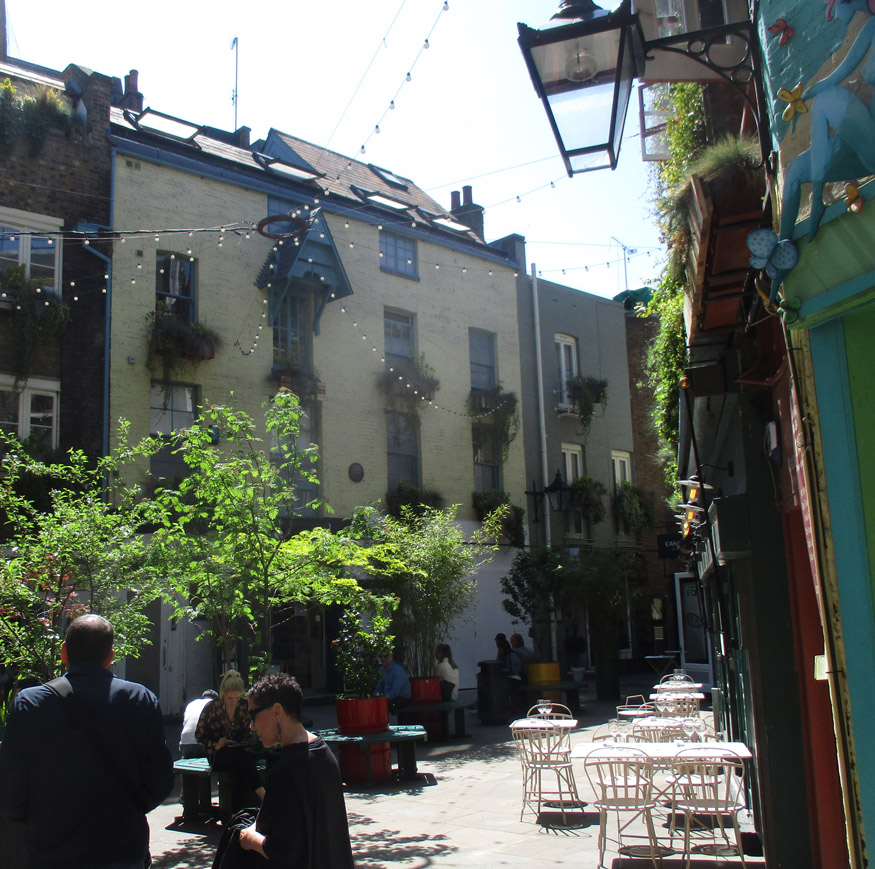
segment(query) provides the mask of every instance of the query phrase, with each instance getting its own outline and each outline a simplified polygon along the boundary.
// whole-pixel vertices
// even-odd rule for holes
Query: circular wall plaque
[[[348,473],[350,480],[357,483],[361,481],[364,476],[364,470],[361,464],[357,463],[353,463],[349,466]]]

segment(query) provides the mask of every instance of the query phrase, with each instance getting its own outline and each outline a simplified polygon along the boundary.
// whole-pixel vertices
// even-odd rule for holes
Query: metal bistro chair
[[[616,706],[616,713],[618,718],[624,718],[631,719],[653,715],[655,708],[653,704],[646,702],[644,696],[639,694],[627,696],[624,704]]]
[[[528,718],[538,718],[547,720],[552,719],[572,719],[573,715],[568,707],[562,704],[551,701],[539,701],[539,703],[530,708],[526,716]]]
[[[654,703],[658,715],[666,717],[676,717],[680,718],[695,717],[699,715],[700,707],[699,700],[690,696],[679,696],[671,692],[661,693]]]
[[[523,803],[520,816],[521,821],[528,806],[539,816],[543,805],[557,806],[561,812],[563,824],[567,822],[566,807],[579,808],[583,805],[578,794],[568,747],[569,730],[553,726],[549,720],[543,720],[530,727],[514,728],[513,735],[519,751],[523,773]]]
[[[746,808],[744,784],[745,767],[743,760],[736,755],[724,751],[717,753],[705,744],[680,750],[671,763],[672,794],[670,836],[674,839],[677,814],[684,815],[684,845],[685,865],[689,866],[692,856],[691,841],[691,825],[694,820],[708,817],[716,846],[716,829],[720,831],[727,847],[729,842],[724,823],[729,816],[735,835],[735,842],[742,865],[746,865],[737,815]],[[700,821],[696,821],[704,829],[708,829]]]
[[[649,855],[655,867],[661,854],[657,842],[652,815],[655,805],[652,790],[653,765],[643,751],[632,747],[625,746],[613,748],[597,748],[585,758],[584,767],[590,786],[595,794],[594,806],[599,810],[599,867],[604,866],[604,857],[608,840],[608,812],[616,813],[617,828],[616,841],[619,853],[634,853],[629,847],[623,845],[623,837],[632,823],[640,818],[644,821],[647,833]]]

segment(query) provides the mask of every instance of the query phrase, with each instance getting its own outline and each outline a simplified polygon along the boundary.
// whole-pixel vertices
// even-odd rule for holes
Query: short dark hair
[[[73,619],[68,627],[64,640],[69,664],[91,663],[103,665],[112,652],[114,637],[113,627],[107,619],[95,614],[84,614]]]
[[[278,702],[290,716],[297,721],[301,721],[303,694],[299,684],[294,677],[283,673],[278,673],[265,676],[249,689],[246,695],[256,706],[262,708],[272,706]]]

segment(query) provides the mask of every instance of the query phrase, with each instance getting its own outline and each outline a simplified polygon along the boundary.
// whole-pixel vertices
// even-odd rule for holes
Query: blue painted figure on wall
[[[831,74],[808,88],[802,95],[803,100],[811,100],[811,147],[793,159],[785,173],[780,232],[780,238],[791,238],[800,207],[801,185],[806,182],[812,183],[812,202],[809,229],[809,241],[814,238],[825,211],[822,195],[823,183],[850,181],[875,172],[875,100],[870,108],[849,89],[841,85],[859,67],[863,79],[870,85],[875,85],[875,0],[825,0],[827,22],[838,18],[847,28],[857,11],[864,11],[868,17],[848,53]]]

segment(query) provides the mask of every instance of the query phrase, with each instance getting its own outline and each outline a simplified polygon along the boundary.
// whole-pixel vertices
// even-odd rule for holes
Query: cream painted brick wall
[[[440,409],[422,408],[420,479],[425,487],[439,492],[449,503],[461,503],[460,518],[471,518],[470,496],[473,486],[471,427],[466,408],[470,382],[468,330],[475,327],[496,333],[498,373],[505,389],[520,394],[519,351],[513,270],[433,244],[418,242],[419,282],[380,272],[378,228],[328,214],[325,218],[353,289],[353,296],[326,305],[319,335],[313,335],[313,363],[326,389],[318,404],[321,490],[337,516],[347,515],[357,506],[384,498],[387,479],[385,401],[375,382],[383,366],[383,310],[389,306],[415,314],[417,345],[441,382],[435,400]],[[156,250],[170,250],[184,254],[189,246],[197,262],[198,318],[223,337],[216,359],[183,366],[173,379],[200,386],[202,399],[215,403],[228,401],[233,390],[235,406],[257,416],[276,385],[266,379],[271,367],[272,330],[265,324],[256,353],[244,357],[234,342],[248,350],[262,320],[267,292],[254,288],[254,280],[273,243],[256,235],[249,240],[227,233],[220,250],[216,233],[148,235],[114,245],[112,293],[111,419],[129,418],[134,439],[148,434],[150,384],[154,377],[146,367],[146,316],[154,307]],[[116,161],[114,229],[214,227],[238,221],[257,221],[267,214],[266,195],[120,155]],[[504,486],[514,503],[525,504],[522,433],[518,434],[504,468]],[[351,483],[347,468],[356,461],[366,470],[362,483]]]
[[[154,309],[156,256],[158,250],[185,253],[189,247],[197,262],[197,318],[221,336],[222,345],[214,359],[197,363],[184,363],[174,375],[174,381],[199,385],[201,399],[212,404],[228,401],[233,390],[235,405],[255,415],[275,388],[266,378],[271,366],[271,332],[265,324],[256,353],[243,357],[235,341],[248,351],[262,321],[267,293],[254,287],[254,279],[273,243],[255,234],[249,240],[227,232],[219,249],[219,233],[156,233],[150,233],[114,245],[112,290],[111,421],[125,416],[132,422],[132,437],[138,438],[149,433],[150,382],[162,376],[147,369],[147,314]],[[121,155],[116,158],[114,225],[115,230],[213,227],[238,221],[257,221],[267,214],[266,196]]]

